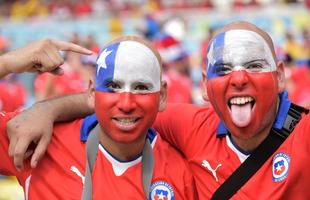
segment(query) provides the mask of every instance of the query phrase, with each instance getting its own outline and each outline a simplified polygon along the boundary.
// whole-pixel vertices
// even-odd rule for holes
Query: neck
[[[237,146],[243,150],[247,152],[251,152],[255,150],[267,137],[270,132],[270,131],[275,120],[275,117],[274,117],[262,130],[259,130],[257,134],[250,138],[246,139],[238,138],[233,135],[235,134],[231,134],[232,138],[232,139]],[[276,116],[279,109],[279,106],[280,100],[278,97],[277,106],[274,115],[274,116]]]
[[[263,129],[258,132],[257,134],[250,138],[245,138],[247,139],[235,137],[233,133],[231,133],[231,135],[232,139],[237,146],[244,151],[249,152],[251,152],[255,150],[267,137],[272,127],[272,123],[271,123]]]
[[[142,138],[138,140],[131,143],[122,143],[115,141],[101,129],[100,128],[101,133],[100,134],[100,142],[108,152],[114,156],[116,158],[121,161],[125,161],[132,160],[138,157],[142,153],[145,142],[145,138]]]

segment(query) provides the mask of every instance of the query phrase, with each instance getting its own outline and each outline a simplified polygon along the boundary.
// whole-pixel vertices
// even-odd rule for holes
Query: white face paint
[[[136,41],[122,41],[122,42],[110,45],[101,53],[97,60],[97,72],[96,89],[100,91],[120,92],[143,93],[148,93],[157,92],[160,90],[161,82],[161,67],[159,62],[153,51],[146,46]]]
[[[207,55],[208,63],[207,67],[208,79],[212,78],[225,75],[235,71],[245,70],[251,73],[259,73],[275,71],[276,69],[276,64],[274,60],[273,55],[266,41],[258,34],[252,31],[237,29],[239,30],[232,30],[222,33],[218,34],[212,41],[210,48]]]

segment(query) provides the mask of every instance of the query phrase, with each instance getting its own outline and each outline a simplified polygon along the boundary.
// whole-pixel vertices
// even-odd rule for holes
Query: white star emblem
[[[104,50],[101,54],[97,61],[98,66],[97,71],[97,76],[99,72],[101,68],[107,69],[105,68],[107,68],[106,63],[106,57],[113,51],[111,50],[112,51],[107,51],[107,49],[104,49]]]
[[[281,171],[282,170],[282,166],[278,165],[276,168],[277,172]]]
[[[164,200],[164,196],[162,192],[158,195],[158,199],[160,200]]]

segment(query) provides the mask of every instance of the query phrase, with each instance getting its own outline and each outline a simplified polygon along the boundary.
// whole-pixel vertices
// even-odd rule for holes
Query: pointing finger
[[[55,45],[59,50],[68,51],[72,51],[78,53],[84,54],[87,55],[91,55],[93,52],[90,50],[73,43],[69,42],[61,41],[57,40],[53,40],[53,42]]]

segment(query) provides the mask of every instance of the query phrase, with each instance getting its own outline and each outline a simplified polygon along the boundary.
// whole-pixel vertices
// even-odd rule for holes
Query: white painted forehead
[[[115,69],[114,78],[120,80],[125,80],[129,82],[139,81],[144,82],[148,82],[154,85],[153,91],[160,91],[161,71],[161,66],[158,59],[154,53],[150,48],[145,45],[135,41],[121,41],[117,51],[115,62]]]
[[[257,33],[253,31],[246,30],[240,29],[236,29],[232,30],[218,34],[212,41],[207,57],[208,57],[208,62],[213,61],[216,59],[222,59],[225,61],[230,61],[232,60],[237,62],[248,61],[252,59],[264,59],[275,69],[275,62],[271,50],[269,46],[263,37]]]

